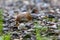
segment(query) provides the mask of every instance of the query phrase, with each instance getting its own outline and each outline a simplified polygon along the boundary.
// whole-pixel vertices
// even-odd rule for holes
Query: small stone
[[[18,39],[12,39],[15,40],[20,40]]]
[[[26,23],[25,26],[29,29],[33,27],[32,23]]]
[[[38,16],[37,14],[31,14],[33,16],[31,17],[35,19],[39,17]]]
[[[28,29],[30,30],[26,30],[29,31],[34,31],[34,29]]]
[[[50,28],[57,29],[57,25],[55,24],[51,26],[48,27]]]
[[[6,21],[10,20],[8,18],[4,18],[5,22]]]
[[[25,24],[24,23],[20,23],[20,26],[19,24],[18,29],[24,29],[25,28]]]
[[[5,31],[9,30],[9,28],[3,28],[4,32]]]
[[[3,24],[4,27],[8,27],[8,24]]]
[[[60,30],[54,30],[55,33],[59,33],[60,31]]]
[[[60,34],[58,37],[58,40],[60,40]]]

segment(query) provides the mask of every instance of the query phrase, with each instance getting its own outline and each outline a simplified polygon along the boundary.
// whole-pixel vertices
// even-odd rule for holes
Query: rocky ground
[[[59,15],[60,15],[60,8],[57,8],[57,7],[51,7],[51,5],[50,4],[44,3],[44,4],[42,3],[37,6],[41,5],[41,6],[39,10],[38,8],[35,7],[37,5],[27,5],[27,4],[25,4],[23,2],[19,1],[14,4],[12,4],[12,3],[6,6],[3,13],[3,36],[5,36],[5,40],[60,40],[60,16]],[[16,21],[15,21],[15,17],[17,15],[18,12],[22,12],[23,13],[23,12],[27,12],[27,11],[30,12],[32,18],[32,21],[28,21],[27,23],[26,21],[21,21],[21,23],[19,23],[19,26],[16,27]],[[24,17],[23,20],[24,20]],[[30,6],[32,6],[30,7]],[[20,3],[21,3],[21,4]],[[19,5],[20,4],[20,5]],[[2,38],[3,38],[3,37]]]

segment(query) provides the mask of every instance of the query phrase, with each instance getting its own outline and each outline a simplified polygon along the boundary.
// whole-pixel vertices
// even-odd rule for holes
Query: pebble
[[[8,27],[8,24],[3,24],[4,27]]]
[[[20,40],[18,39],[12,39],[15,40]]]
[[[8,31],[10,29],[8,28],[3,28],[3,31]]]
[[[60,30],[54,30],[55,33],[59,33],[60,31]]]
[[[19,24],[18,29],[24,29],[25,28],[25,24],[24,23],[20,23],[20,26]]]
[[[48,27],[55,29],[57,29],[57,25],[55,24],[51,26]]]

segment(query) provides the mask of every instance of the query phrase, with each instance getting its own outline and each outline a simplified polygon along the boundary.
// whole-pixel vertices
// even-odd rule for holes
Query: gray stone
[[[60,31],[60,30],[54,30],[55,33],[59,33]]]
[[[3,24],[4,27],[8,27],[8,24]]]
[[[24,29],[25,28],[25,24],[24,23],[20,23],[20,26],[19,24],[18,29]]]
[[[10,29],[8,28],[3,28],[4,31],[8,31]]]

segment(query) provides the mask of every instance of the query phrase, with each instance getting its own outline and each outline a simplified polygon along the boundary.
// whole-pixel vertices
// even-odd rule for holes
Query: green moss
[[[42,40],[42,38],[40,34],[40,28],[38,26],[40,25],[36,22],[38,21],[35,21],[34,24],[36,32],[36,40]]]
[[[43,32],[45,32],[49,29],[45,26],[46,27],[41,27],[43,26],[39,25],[37,21],[35,21],[34,26],[35,26],[36,34],[36,40],[49,40],[49,38],[48,37],[44,37],[40,34],[41,30]]]
[[[4,35],[4,40],[10,40],[10,35],[8,34],[9,35]]]
[[[0,9],[0,36],[2,34],[3,30],[3,18],[2,13],[3,15],[3,11],[4,10]]]

